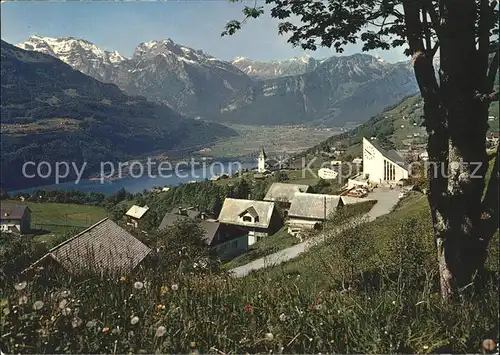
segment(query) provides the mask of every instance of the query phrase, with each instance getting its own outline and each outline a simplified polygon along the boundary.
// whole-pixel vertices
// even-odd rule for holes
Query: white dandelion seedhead
[[[144,286],[143,282],[137,281],[134,284],[134,288],[138,290],[142,289]]]
[[[139,321],[139,317],[135,316],[134,315],[131,319],[130,323],[133,325],[137,324]]]
[[[77,328],[78,327],[83,323],[82,319],[79,318],[79,317],[75,317],[73,318],[71,323],[73,328]]]
[[[287,316],[283,313],[281,313],[279,317],[280,321],[284,322],[285,321],[287,320]]]
[[[65,299],[64,299],[60,301],[59,304],[59,309],[65,309],[68,303],[69,302]]]
[[[64,298],[66,298],[70,296],[71,294],[72,293],[68,290],[63,290],[62,292],[61,290],[60,296]]]
[[[171,288],[173,291],[177,291],[179,287],[178,284],[173,284],[172,283]]]
[[[24,296],[19,297],[18,303],[19,305],[23,305],[28,303],[28,297],[26,295],[22,295]]]
[[[156,331],[155,335],[156,337],[160,337],[164,336],[166,332],[166,328],[163,326],[159,326]]]
[[[274,335],[271,333],[266,333],[265,335],[265,339],[269,341],[273,340],[274,339]]]
[[[26,289],[27,283],[26,281],[21,281],[23,282],[19,282],[14,284],[14,288],[19,291],[24,289],[25,287]]]
[[[37,300],[39,301],[35,301],[33,305],[33,309],[36,310],[40,310],[44,305],[43,301]]]

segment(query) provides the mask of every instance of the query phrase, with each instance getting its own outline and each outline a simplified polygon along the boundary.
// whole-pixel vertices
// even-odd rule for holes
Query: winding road
[[[255,260],[247,264],[231,269],[230,271],[234,277],[243,277],[249,274],[250,272],[279,264],[293,259],[308,249],[312,246],[322,242],[325,236],[321,234],[313,238],[277,252]],[[377,188],[367,197],[378,201],[366,215],[360,220],[367,221],[372,221],[378,217],[390,213],[399,199],[399,194],[401,190],[398,188],[393,189],[385,188]],[[342,226],[337,228],[336,233],[342,232],[347,226]]]

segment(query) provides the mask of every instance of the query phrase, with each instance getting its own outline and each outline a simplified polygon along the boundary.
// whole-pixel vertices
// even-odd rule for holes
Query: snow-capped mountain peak
[[[83,39],[79,39],[72,37],[55,38],[38,35],[31,36],[27,41],[17,45],[19,48],[36,51],[51,55],[70,65],[74,68],[101,81],[107,81],[112,70],[111,68],[115,67],[128,60],[117,51],[107,51],[102,49],[93,43]]]

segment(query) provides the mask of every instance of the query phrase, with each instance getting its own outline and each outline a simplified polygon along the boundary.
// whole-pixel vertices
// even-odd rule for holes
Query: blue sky
[[[232,36],[219,37],[226,22],[235,19],[241,19],[241,10],[245,4],[231,3],[227,0],[208,0],[198,1],[190,0],[155,2],[136,1],[126,2],[53,2],[12,2],[8,0],[1,3],[1,36],[3,40],[15,44],[22,42],[31,35],[36,34],[51,37],[73,37],[86,39],[106,50],[118,50],[122,55],[130,56],[137,45],[142,42],[170,38],[180,44],[202,50],[224,60],[231,60],[238,56],[242,56],[257,60],[281,60],[306,54],[299,48],[294,48],[286,42],[287,38],[277,34],[277,20],[270,17],[268,12],[260,18],[248,22],[241,31]],[[369,54],[378,55],[390,62],[405,60],[402,49],[387,51],[376,51]],[[307,52],[314,57],[322,58],[337,54],[331,49],[321,49],[315,52]],[[361,45],[350,45],[343,54],[350,54],[361,52]]]

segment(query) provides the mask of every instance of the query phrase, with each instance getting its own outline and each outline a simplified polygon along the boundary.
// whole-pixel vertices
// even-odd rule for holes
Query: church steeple
[[[260,158],[266,159],[267,157],[263,147],[261,147],[261,151],[259,155],[259,159]]]
[[[261,147],[261,151],[258,158],[258,172],[261,173],[265,172],[266,170],[266,154],[263,147]]]

